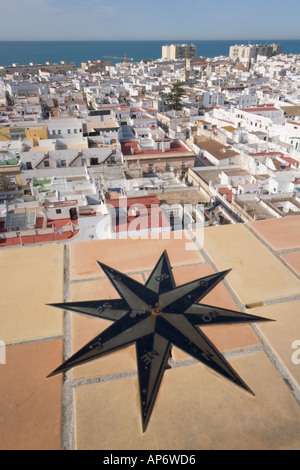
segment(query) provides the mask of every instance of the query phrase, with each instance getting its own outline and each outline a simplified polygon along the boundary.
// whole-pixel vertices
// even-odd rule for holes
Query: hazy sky
[[[104,40],[183,39],[273,39],[300,39],[300,27],[299,22],[300,0],[253,0],[245,2],[244,0],[91,0],[0,0],[0,40]]]

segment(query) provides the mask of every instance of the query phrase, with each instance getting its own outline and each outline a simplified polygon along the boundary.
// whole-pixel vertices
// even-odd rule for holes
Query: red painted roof
[[[282,159],[289,163],[293,165],[299,165],[299,161],[296,160],[290,157],[282,157]]]
[[[172,142],[170,145],[170,149],[166,149],[165,152],[162,152],[162,150],[158,150],[154,149],[145,151],[139,149],[137,141],[131,141],[129,142],[121,142],[121,146],[122,152],[124,156],[128,156],[132,155],[131,152],[131,147],[133,147],[134,151],[134,155],[140,155],[155,154],[162,153],[179,152],[192,152],[189,150],[179,142]]]
[[[232,201],[232,190],[231,190],[228,188],[219,188],[218,192],[222,195],[226,194],[227,198],[226,196],[227,201],[231,203]]]
[[[132,198],[126,198],[112,199],[107,202],[115,208],[123,208],[125,213],[121,213],[119,218],[116,216],[112,218],[115,232],[124,232],[141,231],[158,228],[169,228],[171,227],[169,222],[162,210],[160,206],[160,202],[156,196],[147,196]],[[133,214],[133,208],[137,208],[137,213]]]
[[[42,233],[41,226],[42,222],[38,217],[36,225],[37,232],[33,235],[22,235],[22,231],[20,232],[20,236],[9,238],[0,238],[0,248],[3,247],[26,245],[38,244],[43,243],[51,243],[59,241],[64,241],[73,238],[78,234],[78,230],[73,230],[77,225],[77,220],[63,219],[56,220],[47,222],[47,228],[54,226],[56,232],[52,233]],[[66,226],[69,226],[69,230],[59,233],[59,230]],[[5,236],[5,232],[2,227],[2,232]]]
[[[249,153],[250,156],[279,156],[283,158],[284,156],[285,155],[281,152],[260,152],[256,153]]]
[[[58,201],[48,202],[43,204],[46,208],[57,207],[75,206],[79,203],[78,202],[77,200],[69,200],[65,201]]]
[[[263,111],[280,111],[279,109],[272,107],[254,107],[256,108],[251,108],[241,109],[241,111],[252,113],[261,113]]]
[[[234,122],[230,121],[220,118],[213,118],[219,120],[223,122],[228,122],[226,123],[234,124]]]

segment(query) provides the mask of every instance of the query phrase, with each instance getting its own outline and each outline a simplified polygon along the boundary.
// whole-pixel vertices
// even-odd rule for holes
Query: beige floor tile
[[[167,234],[171,239],[150,239],[146,240],[142,239],[135,240],[129,239],[107,240],[76,243],[70,245],[70,260],[71,279],[80,279],[98,276],[103,276],[103,271],[98,267],[97,260],[123,272],[132,272],[144,270],[152,270],[162,253],[164,249],[167,249],[171,264],[174,266],[179,266],[187,264],[195,264],[205,262],[198,250],[186,250],[186,243],[193,243],[180,232],[176,235],[172,234]],[[180,239],[175,239],[174,236],[180,236]]]
[[[296,252],[285,253],[280,255],[280,256],[296,273],[296,274],[300,275],[300,251],[294,251]]]
[[[173,269],[174,278],[176,285],[181,285],[202,277],[215,273],[215,271],[210,264],[205,264],[201,265],[181,267]],[[210,293],[201,300],[201,303],[229,309],[239,310],[236,303],[225,286],[223,282],[220,282]]]
[[[276,218],[252,222],[248,225],[254,230],[276,251],[283,250],[300,247],[300,216],[288,216],[290,217]]]
[[[243,224],[235,224],[223,226],[205,228],[205,239],[204,248],[212,260],[217,266],[219,270],[231,269],[233,270],[225,277],[229,284],[244,304],[291,296],[299,294],[300,288],[300,282],[281,261],[276,258]]]
[[[200,327],[202,330],[221,352],[239,349],[261,344],[251,327],[247,324],[242,325],[221,325]],[[204,304],[240,311],[239,308],[222,281],[205,297],[200,302]],[[180,267],[173,270],[176,285],[180,285],[191,281],[195,279],[209,275],[215,272],[211,265],[206,264],[189,267]],[[172,358],[176,361],[183,360],[191,357],[177,348],[173,347],[172,352]]]
[[[0,252],[0,263],[1,267],[0,278],[0,322],[1,340],[10,343],[60,335],[62,334],[62,317],[58,311],[46,305],[47,303],[58,302],[62,301],[63,289],[63,257],[64,249],[63,245],[48,245],[44,246],[11,249]]]
[[[137,369],[135,347],[134,345],[79,366],[75,367],[72,371],[73,380],[77,380],[92,377],[99,376]],[[111,322],[74,313],[71,313],[72,335],[72,351],[74,353],[95,337],[99,333],[103,331],[110,326]],[[105,299],[120,298],[110,282],[106,279],[101,280],[85,281],[71,284],[71,301],[76,301]],[[141,274],[131,275],[131,277],[144,284],[144,280]]]
[[[117,292],[112,284],[109,279],[105,279],[97,279],[79,282],[75,282],[70,284],[70,301],[76,301],[95,300],[120,298]],[[129,276],[144,284],[143,276],[139,274]]]
[[[300,300],[296,300],[289,302],[274,304],[255,309],[251,309],[251,313],[274,318],[276,321],[272,322],[257,324],[258,328],[266,339],[268,343],[300,386],[300,353],[296,352],[300,350]],[[298,362],[293,364],[293,354]]]
[[[74,396],[75,398],[75,445],[77,450],[99,450],[103,449],[107,450],[111,449],[118,450],[141,449],[156,449],[157,447],[153,433],[147,435],[143,435],[141,428],[140,406],[139,401],[137,381],[137,377],[126,379],[121,379],[109,382],[104,382],[99,385],[91,385],[75,388]]]
[[[52,340],[7,347],[6,352],[6,365],[0,365],[0,378],[1,382],[0,397],[0,449],[5,450],[57,450],[61,449],[62,407],[62,378],[57,376],[50,378],[45,378],[54,368],[57,362],[62,361],[63,351],[63,340]]]
[[[234,350],[244,349],[260,345],[261,344],[259,340],[254,332],[252,328],[249,324],[242,324],[240,325],[236,324],[226,325],[212,326],[202,327],[201,329],[213,343],[221,352],[236,351]]]
[[[143,449],[152,450],[215,450],[222,449],[243,450],[270,449],[279,450],[300,448],[300,411],[299,406],[279,375],[263,352],[252,354],[232,359],[230,363],[255,393],[254,397],[238,387],[212,373],[202,365],[194,365],[166,371],[147,431],[142,434],[138,390],[137,377],[80,387],[75,390],[76,430],[76,445],[77,449],[133,450]]]

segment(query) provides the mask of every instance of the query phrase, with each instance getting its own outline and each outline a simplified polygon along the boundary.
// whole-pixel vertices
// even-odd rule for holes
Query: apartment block
[[[282,46],[277,44],[255,45],[250,44],[248,45],[239,45],[235,45],[230,47],[229,54],[230,58],[237,59],[249,59],[247,60],[256,59],[258,55],[262,56],[271,57],[282,53]]]
[[[172,60],[181,59],[193,59],[197,57],[197,46],[196,46],[192,44],[174,44],[170,45],[166,45],[162,46],[162,59],[168,59]]]

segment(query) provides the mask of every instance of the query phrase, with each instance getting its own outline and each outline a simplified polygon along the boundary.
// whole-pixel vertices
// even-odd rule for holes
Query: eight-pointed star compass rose
[[[271,320],[269,319],[222,308],[197,303],[205,296],[228,274],[229,270],[206,276],[176,287],[167,253],[165,250],[150,275],[145,285],[98,261],[100,266],[120,295],[120,299],[58,303],[49,305],[109,320],[114,322],[52,372],[48,377],[52,376],[135,343],[136,348],[143,431],[146,430],[164,373],[168,366],[172,345],[176,346],[221,375],[254,395],[250,389],[233,369],[228,362],[198,326],[211,324],[244,323]]]

